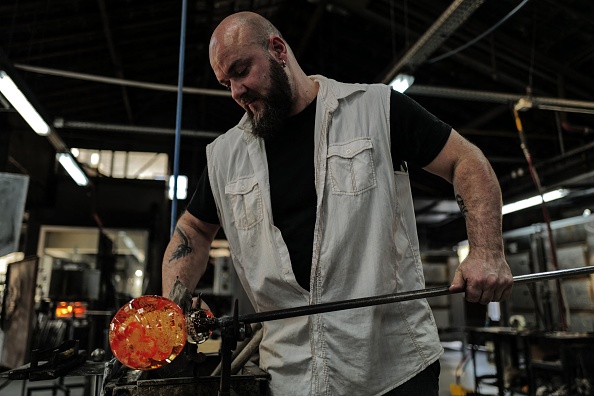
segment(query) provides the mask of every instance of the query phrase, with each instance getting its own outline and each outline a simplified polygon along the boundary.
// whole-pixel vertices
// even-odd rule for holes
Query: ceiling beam
[[[455,0],[434,23],[417,41],[391,68],[384,78],[382,82],[387,83],[391,82],[396,75],[402,70],[413,71],[420,65],[425,62],[434,51],[485,1],[483,0]]]
[[[69,121],[61,119],[54,122],[54,127],[58,129],[75,129],[83,131],[107,131],[131,134],[156,135],[175,135],[175,129],[169,128],[164,128],[145,126],[138,126],[109,124],[92,122],[78,121]],[[222,132],[185,130],[181,130],[181,135],[189,137],[213,139],[221,135]]]
[[[73,72],[42,67],[33,66],[21,64],[14,64],[15,69],[37,73],[77,79],[118,85],[122,85],[140,88],[172,92],[177,92],[177,86],[171,85],[121,79],[122,78],[113,78],[82,73]],[[198,94],[214,96],[223,96],[230,97],[231,93],[227,90],[221,89],[212,89],[200,88],[184,87],[182,92],[189,94]]]
[[[529,108],[538,108],[548,110],[555,110],[590,114],[594,114],[594,102],[568,99],[538,96],[532,96],[506,93],[470,90],[454,88],[425,86],[415,84],[407,90],[407,94],[445,98],[486,102],[510,104],[516,104],[521,100],[525,100],[526,106],[522,110]]]

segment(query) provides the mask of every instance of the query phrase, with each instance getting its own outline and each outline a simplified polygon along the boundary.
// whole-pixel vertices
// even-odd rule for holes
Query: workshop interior
[[[211,32],[227,16],[238,11],[252,11],[267,17],[282,33],[306,74],[320,74],[339,81],[357,83],[386,83],[405,93],[481,149],[494,168],[503,196],[503,235],[506,258],[517,281],[509,300],[483,305],[465,302],[463,294],[446,292],[455,271],[468,252],[465,222],[450,183],[411,165],[409,170],[426,287],[420,294],[319,307],[317,313],[372,304],[389,304],[402,298],[428,298],[445,352],[441,359],[440,395],[594,395],[594,182],[594,2],[587,0],[172,0],[150,1],[2,0],[0,10],[0,395],[16,395],[265,395],[268,375],[257,365],[261,321],[313,314],[312,307],[296,307],[296,311],[256,314],[240,284],[223,230],[213,240],[208,269],[195,290],[178,289],[178,300],[167,309],[178,316],[180,330],[174,337],[179,348],[167,364],[140,370],[125,366],[114,353],[113,328],[130,317],[153,313],[143,304],[161,304],[161,262],[175,222],[188,205],[206,162],[206,145],[235,125],[244,112],[215,78],[207,56]],[[188,314],[187,303],[194,296],[206,301],[211,311]],[[144,342],[139,351],[159,346]]]

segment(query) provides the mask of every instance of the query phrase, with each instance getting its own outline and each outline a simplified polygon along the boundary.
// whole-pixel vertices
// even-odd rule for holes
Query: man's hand
[[[471,249],[471,251],[464,261],[460,264],[455,273],[453,281],[449,289],[451,291],[461,291],[465,290],[465,297],[468,302],[478,302],[482,304],[501,301],[510,296],[513,284],[513,278],[509,266],[506,261],[503,252],[497,251],[477,249]]]

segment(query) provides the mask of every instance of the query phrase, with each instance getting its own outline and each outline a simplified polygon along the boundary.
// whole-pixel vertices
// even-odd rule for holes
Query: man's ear
[[[274,57],[276,59],[280,62],[285,59],[286,62],[287,53],[287,49],[285,41],[280,37],[274,35],[270,37],[269,45],[269,49]]]

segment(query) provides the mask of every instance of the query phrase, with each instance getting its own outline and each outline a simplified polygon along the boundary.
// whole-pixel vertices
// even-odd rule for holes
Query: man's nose
[[[231,94],[233,98],[236,102],[241,103],[241,99],[242,97],[247,91],[246,86],[239,82],[230,81],[231,90]]]

